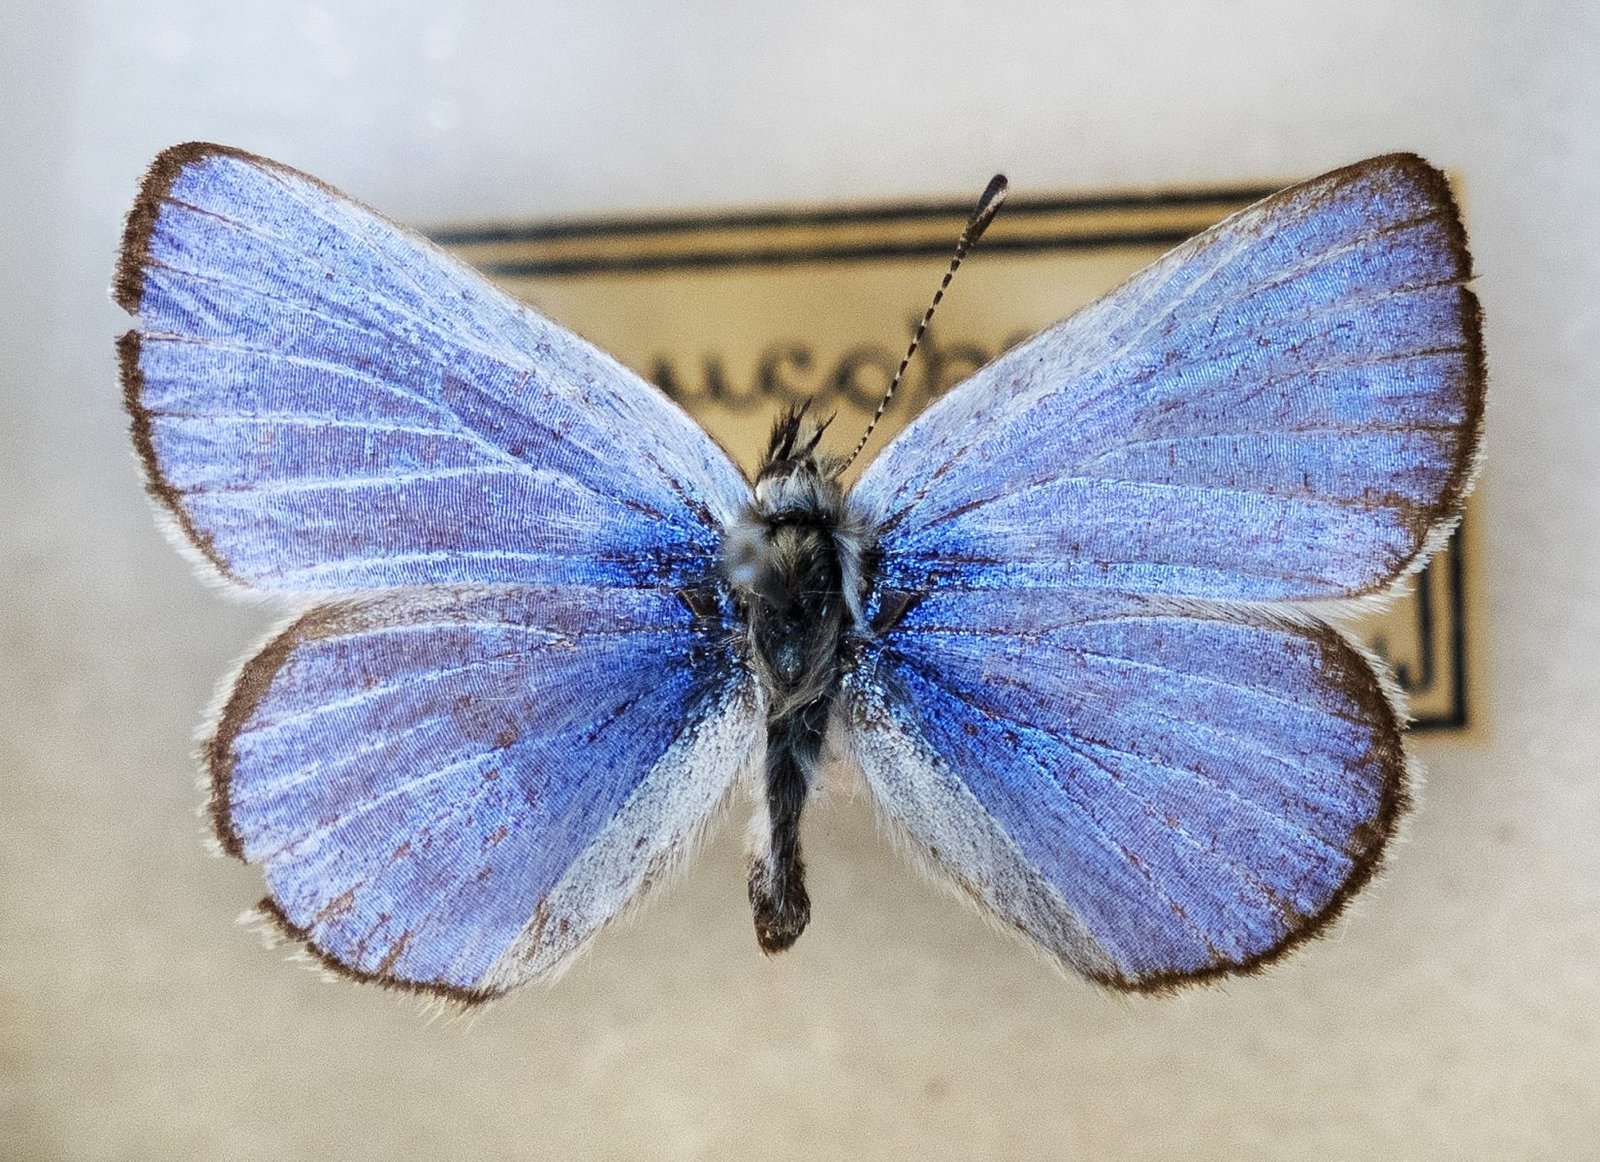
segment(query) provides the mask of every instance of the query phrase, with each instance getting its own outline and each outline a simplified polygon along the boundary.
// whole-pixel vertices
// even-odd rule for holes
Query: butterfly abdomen
[[[758,942],[770,954],[789,948],[805,929],[811,915],[798,832],[801,813],[823,750],[823,742],[839,695],[846,638],[859,623],[867,534],[847,510],[831,463],[814,455],[820,426],[802,424],[803,409],[780,418],[755,486],[753,503],[727,536],[721,566],[740,606],[752,663],[768,698],[767,751],[749,886]]]
[[[799,838],[799,821],[820,755],[828,718],[832,712],[832,700],[823,697],[785,715],[769,718],[765,779],[765,828],[758,826],[757,849],[752,858],[748,886],[758,943],[767,954],[785,951],[800,937],[810,920],[810,899],[804,883],[804,867]]]

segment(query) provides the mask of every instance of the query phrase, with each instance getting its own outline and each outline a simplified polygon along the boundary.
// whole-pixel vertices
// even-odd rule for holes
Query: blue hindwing
[[[1108,983],[1144,989],[1255,966],[1320,928],[1373,872],[1408,797],[1398,718],[1369,663],[1332,628],[1266,614],[1176,609],[1164,602],[1100,594],[952,592],[927,598],[872,648],[848,682],[855,747],[878,799],[916,845],[982,905],[1073,968]]]
[[[460,591],[420,590],[321,607],[295,621],[245,667],[208,749],[218,833],[236,856],[265,867],[273,915],[328,962],[352,974],[475,1000],[558,970],[616,911],[658,882],[687,850],[763,737],[759,698],[727,656],[670,593],[517,588]]]

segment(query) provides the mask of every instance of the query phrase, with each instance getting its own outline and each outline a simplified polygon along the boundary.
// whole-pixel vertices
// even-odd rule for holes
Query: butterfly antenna
[[[955,252],[940,284],[913,335],[908,348],[869,424],[849,457],[839,466],[836,475],[846,470],[860,454],[887,408],[945,293],[966,255],[998,213],[1007,192],[1008,182],[1004,174],[996,174],[987,185],[958,239]]]

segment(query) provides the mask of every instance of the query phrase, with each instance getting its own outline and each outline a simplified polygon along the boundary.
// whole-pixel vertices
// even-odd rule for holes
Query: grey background
[[[1576,1157],[1594,1152],[1600,1012],[1597,569],[1596,352],[1600,350],[1600,18],[1593,5],[1454,3],[953,4],[182,3],[9,4],[0,17],[0,386],[4,600],[0,628],[0,1155],[20,1158],[526,1156]],[[466,1022],[428,1021],[411,1001],[317,978],[230,923],[260,893],[257,873],[204,854],[189,749],[215,680],[274,620],[203,589],[155,531],[128,452],[109,341],[125,323],[105,297],[120,219],[154,151],[190,137],[234,143],[304,167],[402,219],[434,223],[496,217],[963,193],[1003,166],[1019,188],[1055,191],[1300,176],[1391,148],[1416,148],[1460,176],[1481,274],[1493,381],[1479,560],[1483,731],[1469,741],[1426,741],[1427,799],[1389,873],[1336,932],[1267,976],[1162,1001],[1120,1000],[1057,976],[913,876],[875,835],[865,803],[839,799],[813,812],[809,842],[819,920],[792,956],[766,963],[751,942],[735,823],[666,899],[599,945],[555,988],[533,990]]]

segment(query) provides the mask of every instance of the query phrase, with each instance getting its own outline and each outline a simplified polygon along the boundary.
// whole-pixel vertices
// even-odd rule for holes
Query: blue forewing
[[[559,971],[607,921],[663,879],[766,745],[766,693],[741,644],[741,617],[717,571],[726,532],[750,503],[749,486],[715,443],[658,390],[418,238],[300,172],[224,147],[192,144],[158,157],[129,219],[115,293],[140,324],[120,342],[125,397],[150,488],[188,544],[230,583],[295,599],[303,608],[241,672],[205,752],[223,846],[266,870],[269,914],[335,969],[472,1001]],[[885,815],[917,851],[985,910],[1065,965],[1115,986],[1150,989],[1254,967],[1323,927],[1375,869],[1408,796],[1399,714],[1369,659],[1297,603],[1381,593],[1422,561],[1458,517],[1480,448],[1484,368],[1464,235],[1445,179],[1418,158],[1395,154],[1290,189],[1196,237],[1107,297],[986,367],[909,426],[867,470],[848,500],[851,520],[875,538],[867,617],[847,652],[839,709],[854,753]]]

